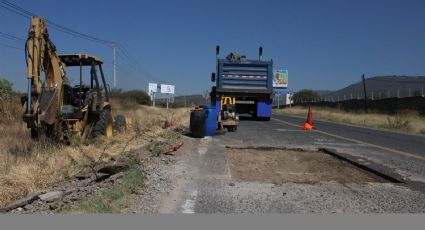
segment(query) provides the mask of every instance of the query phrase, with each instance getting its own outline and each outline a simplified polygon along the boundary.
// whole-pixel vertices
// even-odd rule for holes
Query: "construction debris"
[[[40,192],[36,192],[38,193],[34,193],[26,197],[16,201],[5,207],[0,209],[0,213],[4,212],[8,212],[9,211],[17,208],[22,207],[38,199],[40,194],[43,194]]]
[[[39,195],[38,198],[43,201],[49,202],[54,201],[60,199],[65,195],[68,193],[64,191],[52,191],[54,192],[50,192],[43,194]]]
[[[173,155],[173,152],[177,151],[184,143],[185,142],[182,142],[170,148],[166,151],[161,154],[169,155]]]

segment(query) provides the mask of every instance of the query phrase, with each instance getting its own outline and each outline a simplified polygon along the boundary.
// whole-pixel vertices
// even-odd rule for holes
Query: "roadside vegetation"
[[[386,129],[391,130],[395,130],[415,134],[420,134],[425,135],[425,117],[413,111],[405,111],[392,115],[373,112],[363,113],[365,112],[348,112],[332,108],[326,108],[312,107],[313,114],[313,118],[316,119],[324,120],[341,123],[356,125],[365,127]],[[298,107],[287,108],[273,111],[277,114],[282,114],[302,117],[306,117],[309,108],[296,106]]]
[[[148,179],[147,173],[145,170],[146,165],[144,160],[140,153],[135,152],[131,152],[131,157],[126,161],[125,166],[126,169],[123,173],[122,180],[110,187],[105,189],[99,193],[79,201],[71,207],[62,211],[64,213],[126,213],[133,208],[136,202],[133,202],[137,199],[137,195],[142,194]],[[156,158],[167,152],[167,150],[180,143],[182,134],[174,129],[168,129],[162,132],[146,146],[149,151],[148,156]],[[160,159],[168,164],[168,161],[165,157]]]
[[[143,170],[143,166],[140,162],[140,159],[137,155],[132,157],[126,164],[127,169],[124,173],[123,178],[119,184],[115,184],[111,187],[104,190],[98,194],[86,198],[78,202],[75,206],[63,211],[66,213],[119,213],[132,206],[132,202],[137,194],[141,193],[146,180],[146,176]]]
[[[312,101],[319,100],[320,96],[318,93],[312,90],[308,89],[303,89],[297,92],[292,95],[292,100],[295,102]]]
[[[97,163],[131,150],[140,149],[165,131],[164,124],[172,120],[178,124],[188,122],[187,109],[162,109],[141,105],[139,99],[125,96],[135,102],[131,104],[123,104],[120,99],[112,99],[113,116],[122,115],[128,118],[127,122],[128,128],[119,132],[114,132],[114,137],[109,139],[103,138],[83,142],[77,138],[69,145],[54,143],[44,137],[37,141],[31,139],[29,132],[21,118],[22,114],[19,95],[12,93],[12,86],[1,81],[0,102],[0,208],[14,201],[35,192],[45,190],[58,183],[74,176],[81,171],[91,167]],[[129,185],[112,192],[111,196],[125,194],[129,190],[133,190],[133,185],[137,186],[143,182],[142,178],[135,177],[136,171],[142,169],[135,164],[131,163],[125,177]]]

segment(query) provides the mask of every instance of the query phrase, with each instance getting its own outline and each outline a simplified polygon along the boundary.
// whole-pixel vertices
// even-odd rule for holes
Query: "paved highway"
[[[239,147],[278,147],[312,149],[323,148],[330,148],[357,159],[359,163],[366,165],[378,165],[408,180],[420,182],[425,182],[424,156],[423,137],[402,134],[335,124],[328,122],[315,121],[316,131],[305,131],[300,128],[305,119],[282,116],[274,116],[270,122],[246,120],[242,120],[237,132],[229,133],[211,138],[199,139],[187,138],[185,144],[177,153],[176,158],[177,162],[169,174],[173,187],[165,195],[159,209],[160,213],[396,213],[425,212],[425,194],[423,190],[413,189],[404,185],[387,182],[347,183],[339,183],[332,181],[325,181],[317,183],[291,183],[276,184],[264,181],[245,181],[234,177],[229,166],[229,160],[226,155],[226,146]]]
[[[314,121],[316,130],[321,131],[323,134],[349,141],[368,144],[397,154],[401,154],[410,157],[425,160],[425,136],[413,135],[376,129],[372,129],[347,125],[324,121]],[[273,120],[283,122],[290,125],[298,125],[303,123],[306,119],[288,116],[276,115]]]

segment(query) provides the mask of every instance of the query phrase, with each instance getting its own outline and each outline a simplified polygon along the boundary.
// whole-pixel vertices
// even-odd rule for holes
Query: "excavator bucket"
[[[51,125],[56,121],[57,113],[57,108],[55,108],[57,105],[57,95],[56,97],[57,92],[56,88],[51,88],[53,89],[45,89],[43,90],[39,100],[40,102],[40,107],[39,107],[41,112],[39,116],[40,121],[44,122],[46,124]]]

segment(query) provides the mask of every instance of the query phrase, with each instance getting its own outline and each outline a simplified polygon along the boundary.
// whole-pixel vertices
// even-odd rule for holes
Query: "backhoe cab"
[[[59,55],[59,59],[65,64],[69,72],[70,67],[79,68],[79,84],[72,86],[66,81],[63,86],[63,101],[62,112],[63,120],[66,125],[63,129],[70,131],[74,134],[80,134],[85,138],[89,136],[94,137],[100,135],[104,135],[108,137],[112,137],[112,124],[111,107],[109,101],[109,88],[106,82],[102,67],[103,61],[96,57],[85,54],[68,54],[64,55]],[[88,76],[84,76],[84,73],[89,73]]]

